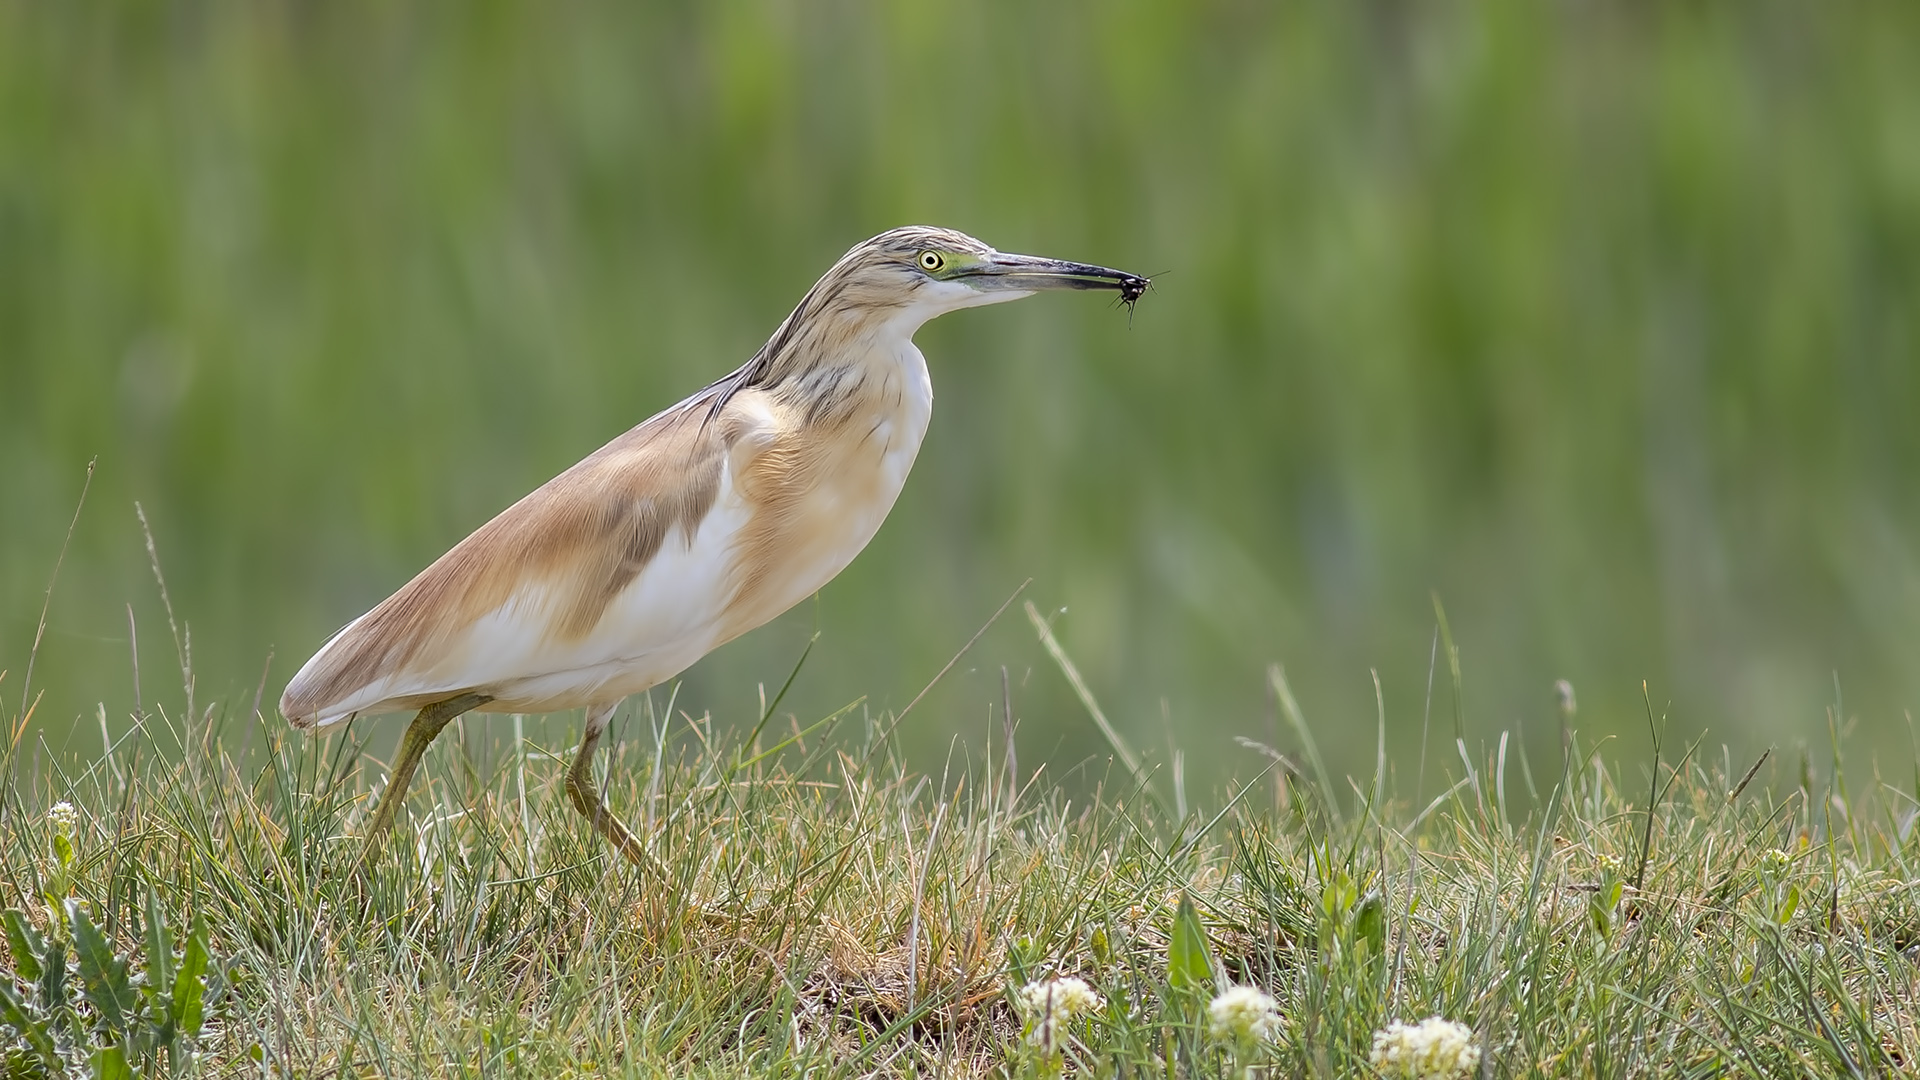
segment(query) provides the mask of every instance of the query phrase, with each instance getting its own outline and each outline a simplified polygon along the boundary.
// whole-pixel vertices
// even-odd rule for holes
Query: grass
[[[196,926],[210,954],[205,1025],[160,1064],[184,1074],[359,1075],[1233,1075],[1253,1063],[1278,1076],[1365,1076],[1374,1032],[1393,1020],[1443,1016],[1471,1026],[1488,1076],[1884,1076],[1920,1062],[1913,800],[1885,784],[1848,802],[1844,785],[1774,788],[1691,753],[1649,775],[1621,777],[1574,735],[1564,780],[1542,779],[1525,815],[1507,802],[1501,761],[1459,758],[1463,777],[1425,806],[1393,798],[1388,775],[1330,792],[1284,758],[1204,812],[1174,813],[1154,776],[1117,773],[1083,799],[1037,770],[1014,783],[994,753],[931,778],[901,769],[880,722],[848,713],[742,746],[704,718],[662,717],[617,750],[607,783],[615,806],[649,839],[654,866],[619,863],[568,807],[561,787],[565,748],[445,739],[432,750],[396,840],[364,878],[351,872],[379,768],[350,733],[312,742],[265,724],[266,752],[238,757],[233,724],[189,732],[157,711],[96,760],[22,754],[16,721],[0,808],[0,903],[52,941],[96,924],[136,973],[155,970],[154,925]],[[1058,1058],[1039,1051],[1013,1002],[1020,985],[1057,974],[1082,977],[1104,1002],[1060,1029]],[[1228,984],[1255,984],[1279,1001],[1282,1037],[1249,1053],[1208,1034],[1205,1002]],[[93,988],[107,962],[79,959],[65,1011],[45,1026],[70,1060],[110,1040]],[[29,1038],[11,1032],[11,1075],[37,1075]],[[56,800],[78,808],[71,827],[48,817]],[[16,968],[15,997],[35,991]]]

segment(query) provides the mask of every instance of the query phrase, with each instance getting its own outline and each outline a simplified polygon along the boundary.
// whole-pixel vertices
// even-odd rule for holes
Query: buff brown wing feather
[[[544,595],[538,637],[575,640],[590,633],[614,599],[645,569],[671,535],[689,538],[718,499],[732,425],[702,422],[701,414],[680,406],[639,425],[508,508],[466,538],[396,592],[335,636],[291,681],[281,701],[281,712],[302,727],[321,725],[371,707],[398,708],[479,688],[435,683],[435,675],[450,670],[468,632],[483,617],[532,587]],[[394,691],[344,710],[340,707],[382,683]]]

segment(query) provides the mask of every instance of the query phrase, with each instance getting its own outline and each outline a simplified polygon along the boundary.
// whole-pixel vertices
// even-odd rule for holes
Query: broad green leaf
[[[155,994],[168,991],[173,978],[173,942],[155,891],[149,888],[146,895],[145,911],[148,985]]]
[[[1172,931],[1168,956],[1168,975],[1170,984],[1177,990],[1209,989],[1213,981],[1212,971],[1205,932],[1197,911],[1189,898],[1183,894]]]
[[[197,1036],[204,1021],[205,977],[209,956],[204,921],[197,917],[186,942],[184,954],[175,976],[172,989],[172,1020],[178,1032],[191,1037]]]
[[[1623,893],[1624,883],[1615,877],[1602,883],[1595,892],[1589,893],[1587,902],[1591,920],[1597,932],[1604,938],[1610,937],[1613,926],[1613,918]]]
[[[41,978],[40,956],[45,950],[45,941],[23,912],[11,908],[0,915],[0,921],[4,921],[4,927],[8,945],[13,958],[16,972],[26,981],[35,981]]]
[[[68,1003],[68,990],[67,949],[64,943],[57,940],[48,940],[40,964],[42,973],[39,981],[40,1001],[42,1009],[50,1013],[65,1008]]]
[[[1377,891],[1369,894],[1359,905],[1354,918],[1353,935],[1356,945],[1364,943],[1371,951],[1372,957],[1384,956],[1386,932],[1384,899]]]
[[[1330,926],[1336,930],[1345,923],[1346,915],[1353,907],[1357,898],[1357,890],[1350,876],[1344,870],[1335,872],[1332,879],[1323,888],[1321,894],[1321,909]]]
[[[20,1037],[45,1065],[57,1073],[62,1067],[52,1035],[46,1029],[45,1024],[33,1017],[16,995],[10,980],[0,977],[0,1022],[16,1029]]]
[[[1097,963],[1103,966],[1112,962],[1113,956],[1110,942],[1104,928],[1096,927],[1090,932],[1088,940],[1089,951]]]
[[[79,971],[87,999],[99,1010],[102,1020],[110,1031],[121,1032],[126,1031],[131,1014],[137,1005],[136,990],[129,979],[127,961],[114,955],[111,944],[90,918],[85,907],[76,900],[68,899],[67,909],[79,962]]]
[[[91,1060],[93,1080],[134,1080],[135,1075],[128,1062],[123,1044],[104,1045],[96,1049]]]

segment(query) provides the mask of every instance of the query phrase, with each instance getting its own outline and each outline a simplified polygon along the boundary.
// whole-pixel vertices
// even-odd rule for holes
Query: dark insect
[[[1131,313],[1133,307],[1149,288],[1151,284],[1151,279],[1145,277],[1127,276],[1122,278],[1120,285],[1120,302],[1126,305]]]

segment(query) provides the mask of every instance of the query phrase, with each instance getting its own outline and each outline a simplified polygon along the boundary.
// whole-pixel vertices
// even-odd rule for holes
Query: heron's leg
[[[594,786],[591,771],[591,759],[618,705],[617,701],[610,704],[593,706],[588,709],[584,735],[568,773],[566,785],[572,804],[622,855],[638,866],[651,867],[654,863],[638,839],[622,822],[615,818]]]
[[[452,719],[493,699],[485,695],[468,693],[426,706],[421,710],[407,728],[392,766],[388,783],[365,833],[363,859],[370,858],[378,849],[385,832],[392,824],[417,765],[429,745]]]

